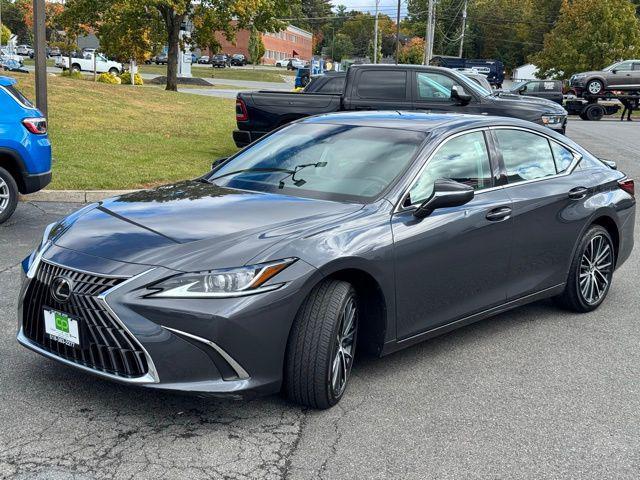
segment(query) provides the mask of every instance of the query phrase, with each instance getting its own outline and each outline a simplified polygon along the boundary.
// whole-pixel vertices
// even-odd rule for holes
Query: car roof
[[[429,132],[442,128],[446,130],[494,126],[518,126],[538,130],[544,128],[527,121],[506,117],[489,117],[481,115],[474,115],[451,113],[438,114],[410,111],[367,111],[365,112],[339,112],[307,117],[298,122],[303,123],[325,123],[360,126],[382,127],[404,129],[416,131]]]
[[[0,76],[0,86],[9,86],[13,85],[17,82],[14,78],[5,76]]]

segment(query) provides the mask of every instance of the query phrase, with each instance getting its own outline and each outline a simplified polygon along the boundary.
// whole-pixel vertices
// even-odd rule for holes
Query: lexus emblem
[[[66,303],[70,299],[73,289],[73,285],[71,280],[65,277],[60,276],[53,279],[52,283],[50,288],[52,297],[59,303]]]

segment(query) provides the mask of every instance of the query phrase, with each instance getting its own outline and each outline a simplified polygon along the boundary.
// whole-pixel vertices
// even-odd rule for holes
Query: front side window
[[[512,183],[520,181],[532,180],[556,174],[556,168],[548,140],[543,136],[519,130],[500,129],[495,132],[507,171],[508,181]]]
[[[421,203],[430,197],[433,191],[435,181],[439,179],[451,179],[469,185],[478,190],[492,186],[492,178],[489,157],[483,132],[473,132],[456,137],[446,142],[433,156],[410,191],[410,205]]]
[[[416,76],[417,84],[417,96],[419,100],[438,101],[449,101],[451,97],[451,89],[456,83],[451,77],[438,73],[418,72]]]
[[[426,133],[409,130],[336,124],[305,123],[291,125],[267,137],[244,150],[209,175],[208,180],[217,185],[240,189],[284,194],[293,196],[365,203],[378,197],[410,164],[426,137]]]

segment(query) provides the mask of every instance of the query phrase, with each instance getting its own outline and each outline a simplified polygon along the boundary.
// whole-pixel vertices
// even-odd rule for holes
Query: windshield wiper
[[[323,167],[327,165],[326,161],[320,162],[305,164],[297,165],[293,170],[289,171],[287,175],[280,180],[278,187],[279,189],[283,189],[285,185],[285,180],[290,177],[293,181],[294,185],[299,187],[305,184],[307,182],[303,179],[296,179],[295,176],[298,172],[307,167],[313,166],[314,167]]]
[[[229,176],[242,173],[249,172],[282,172],[290,174],[288,175],[293,175],[297,172],[295,170],[280,168],[246,168],[248,169],[243,169],[230,172],[208,179],[209,182],[213,182],[215,180]]]

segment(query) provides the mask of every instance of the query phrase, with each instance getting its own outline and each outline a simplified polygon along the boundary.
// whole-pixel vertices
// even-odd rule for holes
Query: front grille
[[[63,358],[96,370],[126,378],[133,378],[145,375],[148,369],[145,355],[140,345],[118,322],[97,297],[125,280],[121,278],[102,277],[65,268],[42,261],[26,292],[23,311],[23,331],[26,337],[43,349]],[[80,346],[69,346],[51,339],[45,331],[44,312],[45,307],[61,312],[78,321],[80,340]],[[65,276],[73,282],[73,292],[70,299],[64,304],[57,302],[51,294],[50,283],[58,276]]]

